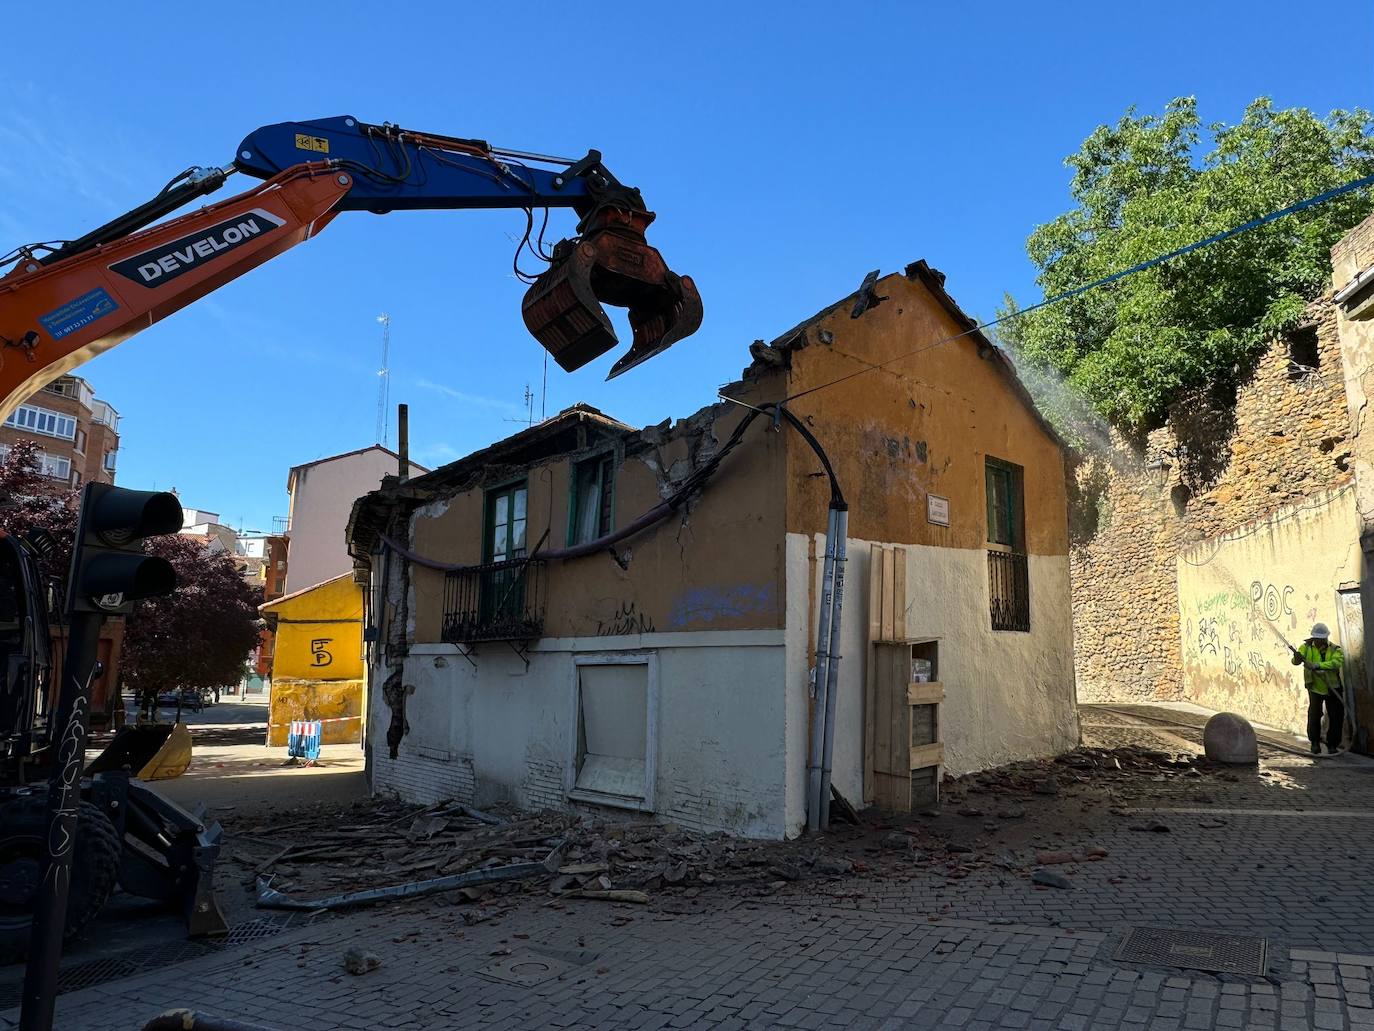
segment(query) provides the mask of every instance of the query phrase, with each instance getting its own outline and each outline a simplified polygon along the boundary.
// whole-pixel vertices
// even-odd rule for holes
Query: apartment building
[[[345,537],[345,528],[355,499],[377,488],[384,477],[397,471],[399,462],[397,453],[380,445],[367,447],[294,466],[289,470],[287,485],[290,506],[285,533],[288,540],[289,559],[284,587],[287,594],[295,594],[311,586],[328,581],[353,568]],[[411,462],[408,467],[410,476],[418,476],[430,470]]]
[[[114,483],[119,443],[119,413],[109,404],[96,398],[91,386],[79,376],[63,375],[41,389],[19,406],[0,426],[0,459],[7,455],[11,446],[21,440],[34,440],[40,445],[42,470],[46,475],[77,488],[90,481]]]

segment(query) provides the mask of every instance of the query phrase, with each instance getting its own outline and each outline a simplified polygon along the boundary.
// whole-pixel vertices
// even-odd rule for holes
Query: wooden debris
[[[650,900],[649,895],[643,891],[626,889],[594,890],[588,889],[579,889],[564,894],[562,898],[574,898],[640,904],[647,904]]]

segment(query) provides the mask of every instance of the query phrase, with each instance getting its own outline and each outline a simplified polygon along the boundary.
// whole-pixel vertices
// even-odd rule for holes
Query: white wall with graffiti
[[[1236,712],[1258,722],[1305,736],[1306,700],[1300,668],[1291,665],[1287,641],[1300,644],[1314,622],[1326,622],[1339,643],[1345,637],[1341,613],[1359,578],[1360,558],[1353,484],[1326,490],[1184,550],[1178,556],[1178,597],[1185,697],[1190,701],[1217,710]]]

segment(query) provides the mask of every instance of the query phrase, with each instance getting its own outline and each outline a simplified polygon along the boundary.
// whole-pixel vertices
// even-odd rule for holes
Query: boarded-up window
[[[653,731],[652,664],[641,659],[629,662],[590,660],[577,663],[577,748],[575,757],[574,790],[577,795],[594,796],[610,804],[626,804],[636,808],[648,808],[652,801],[654,739]]]

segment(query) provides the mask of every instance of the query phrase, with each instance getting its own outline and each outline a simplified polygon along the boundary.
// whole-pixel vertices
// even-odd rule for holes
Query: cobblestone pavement
[[[123,1031],[174,1005],[280,1028],[391,1028],[926,1027],[1067,1029],[1108,1028],[1374,1029],[1374,907],[1364,873],[1374,825],[1374,763],[1352,756],[1316,761],[1267,746],[1259,775],[1201,789],[1180,776],[1117,799],[1110,812],[1088,789],[1059,801],[1071,811],[1082,801],[1082,819],[1044,826],[1043,841],[1019,840],[1011,849],[1104,847],[1106,859],[1052,867],[1070,878],[1070,889],[1041,888],[995,864],[951,881],[926,868],[906,876],[797,883],[757,900],[684,892],[646,907],[580,900],[555,909],[532,897],[492,921],[468,925],[471,908],[437,899],[325,921],[244,948],[61,996],[56,1026],[66,1031]],[[1117,949],[1132,926],[1230,932],[1268,939],[1265,975],[1217,974],[1116,960]],[[1149,731],[1148,711],[1084,710],[1085,737],[1161,733],[1191,741],[1187,727]],[[359,977],[343,972],[341,954],[352,944],[376,951],[383,965]],[[518,973],[554,964],[549,981],[521,986],[482,972],[491,963]],[[1131,831],[1143,821],[1167,823],[1169,832]]]
[[[1374,839],[1374,762],[1354,755],[1319,759],[1265,747],[1262,768],[1219,786],[1183,778],[1148,785],[1139,797],[1103,797],[1084,791],[1077,825],[1067,830],[1051,825],[1020,848],[1004,850],[1008,865],[1033,865],[1038,850],[1080,850],[1090,844],[1107,850],[1104,860],[1053,867],[1074,882],[1071,891],[1029,890],[1024,878],[1004,870],[981,870],[959,880],[914,873],[910,879],[852,880],[793,888],[795,895],[829,894],[836,904],[860,910],[984,920],[1009,917],[1020,923],[1070,926],[1108,931],[1121,925],[1149,923],[1275,937],[1296,945],[1374,953],[1374,894],[1363,875]],[[1144,720],[1138,715],[1084,706],[1084,740],[1099,744],[1141,743]],[[1158,730],[1184,748],[1200,732],[1162,725]],[[971,793],[963,800],[992,810],[996,800]],[[997,848],[996,832],[973,840],[980,850]],[[1132,830],[1152,824],[1167,826],[1168,832]],[[1172,717],[1170,710],[1131,707]],[[1070,807],[1079,796],[1068,788]]]

